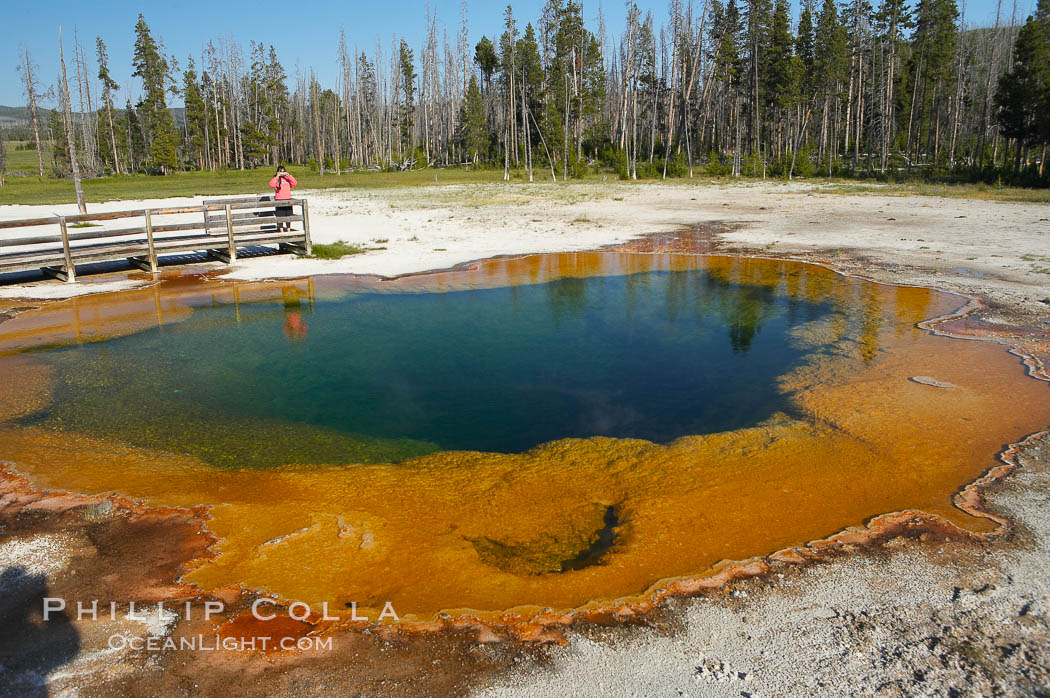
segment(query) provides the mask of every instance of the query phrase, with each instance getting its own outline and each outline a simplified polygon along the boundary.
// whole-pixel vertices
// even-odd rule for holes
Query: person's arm
[[[278,190],[280,189],[280,179],[279,175],[275,175],[270,181],[269,185],[271,189]]]
[[[290,188],[293,188],[297,186],[297,180],[288,172],[286,175]]]

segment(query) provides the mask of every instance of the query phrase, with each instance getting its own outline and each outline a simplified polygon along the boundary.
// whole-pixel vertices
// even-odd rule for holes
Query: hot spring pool
[[[732,563],[798,547],[898,510],[922,513],[979,532],[995,525],[956,506],[958,490],[995,464],[1004,446],[1050,424],[1047,384],[1033,380],[1003,346],[934,335],[917,323],[955,310],[964,300],[932,290],[878,285],[803,263],[736,258],[596,252],[487,260],[464,269],[392,280],[335,277],[245,285],[177,275],[152,288],[55,302],[0,324],[0,459],[39,487],[132,498],[148,506],[205,507],[214,556],[186,562],[182,579],[205,590],[236,585],[311,604],[358,604],[364,614],[390,601],[404,620],[429,620],[441,612],[497,617],[596,607],[650,597],[671,585],[709,577]],[[932,376],[943,388],[913,380]]]

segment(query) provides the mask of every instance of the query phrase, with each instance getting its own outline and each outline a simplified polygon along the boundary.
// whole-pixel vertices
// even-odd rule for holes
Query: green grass
[[[1000,187],[984,184],[938,184],[916,183],[872,184],[858,183],[841,180],[832,180],[832,186],[811,189],[800,193],[867,194],[873,194],[889,196],[932,196],[950,198],[1050,204],[1050,189],[1032,189],[1016,187]]]
[[[38,164],[35,149],[31,150],[16,150],[16,147],[22,143],[18,141],[7,141],[5,144],[7,150],[6,173],[21,172],[35,175],[38,171]],[[45,169],[48,164],[45,158]]]
[[[83,185],[86,201],[99,202],[127,199],[151,199],[171,197],[220,196],[239,194],[271,194],[268,184],[273,173],[269,168],[244,171],[184,172],[166,176],[132,175],[85,179]],[[435,169],[404,172],[366,172],[320,176],[303,168],[289,167],[290,172],[298,179],[298,190],[348,188],[383,189],[412,186],[433,186],[436,173],[439,185],[502,182],[502,172],[489,170]],[[35,175],[24,177],[7,176],[5,185],[0,188],[0,205],[13,204],[38,205],[73,203],[75,199],[72,179],[41,178]],[[35,152],[31,151],[17,151],[18,156],[28,155],[32,161],[32,167],[15,167],[11,162],[14,151],[9,151],[8,173],[17,170],[36,172]]]
[[[312,257],[320,259],[332,260],[341,258],[345,256],[360,254],[367,251],[363,248],[341,240],[334,243],[328,244],[314,244],[312,248]]]
[[[249,171],[183,172],[166,176],[137,175],[88,179],[83,182],[87,202],[102,202],[111,200],[271,193],[267,184],[273,173],[268,167]],[[457,168],[416,170],[407,172],[362,172],[322,176],[295,165],[289,169],[298,180],[300,190],[352,188],[370,190],[379,190],[402,187],[434,187],[435,175],[439,186],[453,184],[502,184],[502,168],[471,170]],[[852,180],[814,178],[795,182],[814,184],[814,189],[802,188],[801,192],[911,196],[915,195],[1050,204],[1050,190],[992,186],[981,184],[963,185],[908,183],[883,185]],[[37,164],[35,150],[15,150],[17,142],[8,142],[7,171],[29,173],[33,176],[8,176],[0,191],[0,205],[13,204],[43,205],[75,202],[72,180],[36,176]],[[696,178],[658,179],[608,183],[609,187],[659,184],[704,186],[756,181],[750,178],[715,177],[703,174],[698,170]],[[577,189],[563,189],[559,181],[553,188],[544,188],[548,197],[569,198],[571,203],[588,196]],[[478,200],[463,192],[449,192],[448,198],[461,206],[492,203],[491,198]],[[543,168],[536,168],[536,184],[552,185]],[[600,183],[602,174],[593,174],[571,183]],[[519,184],[528,178],[523,170],[512,171],[512,181]],[[526,207],[529,202],[526,198],[518,203]],[[770,184],[787,182],[769,179]]]

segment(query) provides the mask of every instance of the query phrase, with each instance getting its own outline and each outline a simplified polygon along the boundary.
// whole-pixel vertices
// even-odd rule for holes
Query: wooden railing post
[[[209,209],[206,203],[205,205],[202,206],[203,212],[204,224],[204,228],[205,234],[210,234],[209,223]]]
[[[312,256],[312,242],[311,238],[308,207],[308,203],[306,199],[301,199],[301,207],[303,219],[303,225],[305,240],[305,252],[306,256]]]
[[[227,203],[225,206],[226,220],[228,239],[228,255],[229,259],[228,263],[231,264],[236,261],[236,244],[234,236],[234,230],[233,225],[231,204]]]
[[[147,208],[144,212],[148,250],[149,264],[149,269],[151,273],[158,273],[158,261],[154,242],[153,229],[151,215],[151,211]]]
[[[63,246],[64,257],[66,269],[65,271],[67,283],[72,283],[76,281],[75,272],[75,266],[73,262],[70,246],[66,221],[65,216],[58,216]]]

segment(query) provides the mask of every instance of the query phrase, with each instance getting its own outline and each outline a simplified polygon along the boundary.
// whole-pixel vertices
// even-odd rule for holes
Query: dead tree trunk
[[[83,192],[76,148],[75,134],[68,86],[66,66],[64,59],[61,28],[59,27],[59,47],[61,71],[60,97],[62,104],[64,116],[64,123],[71,165],[78,208],[81,214],[87,214],[86,205]]]
[[[23,45],[21,68],[22,76],[29,108],[35,143],[38,162],[38,173],[41,178],[44,174],[38,110],[37,105],[37,88],[31,59],[27,47]]]

